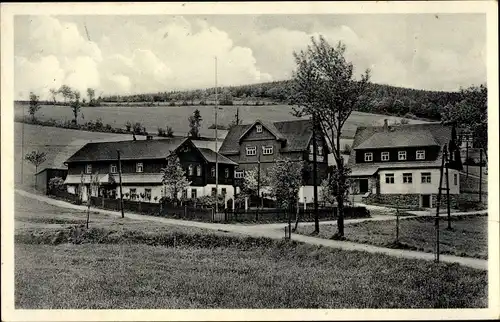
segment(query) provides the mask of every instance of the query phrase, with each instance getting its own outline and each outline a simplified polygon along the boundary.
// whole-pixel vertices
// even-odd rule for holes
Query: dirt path
[[[284,232],[269,225],[255,225],[251,226],[247,225],[209,223],[180,220],[129,213],[125,213],[125,216],[132,219],[159,222],[174,225],[178,225],[202,228],[214,230],[222,230],[255,237],[265,237],[275,239],[282,239],[284,236]],[[380,253],[396,257],[427,260],[431,261],[434,260],[434,254],[406,250],[392,249],[357,243],[331,240],[295,234],[292,239],[309,244],[355,251],[363,251],[373,253]],[[454,263],[482,270],[487,270],[488,266],[487,260],[447,255],[440,255],[441,262]],[[15,189],[15,192],[23,196],[41,201],[55,206],[83,211],[87,210],[85,206],[74,205],[60,200],[56,200],[48,197],[30,193],[22,190]],[[93,208],[92,211],[117,216],[121,216],[120,212],[97,209]],[[279,224],[279,228],[283,228],[285,224]],[[391,216],[377,216],[379,217],[393,217]],[[386,218],[382,218],[381,220],[389,220]],[[366,220],[370,218],[362,218]]]

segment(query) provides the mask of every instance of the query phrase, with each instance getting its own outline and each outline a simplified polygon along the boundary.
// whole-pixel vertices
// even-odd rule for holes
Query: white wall
[[[440,176],[440,169],[409,169],[401,170],[383,170],[379,171],[380,177],[380,193],[383,194],[426,194],[437,194],[438,192]],[[460,190],[459,173],[455,170],[449,169],[450,181],[449,179],[450,190],[450,194],[458,194]],[[421,172],[431,172],[431,183],[421,183]],[[403,173],[412,173],[412,184],[403,183]],[[392,173],[394,174],[394,184],[387,184],[385,180],[385,174]],[[454,185],[454,175],[457,174],[457,185]],[[445,189],[446,185],[445,176],[443,176],[443,186]]]
[[[313,202],[314,193],[313,186],[301,186],[299,190],[299,202],[304,202],[304,197],[306,198],[305,202]],[[318,186],[318,200],[321,201],[320,192],[321,194],[322,187],[320,186]]]

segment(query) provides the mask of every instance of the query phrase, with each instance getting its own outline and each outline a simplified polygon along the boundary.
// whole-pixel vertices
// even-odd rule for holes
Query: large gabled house
[[[234,170],[236,163],[208,148],[197,147],[189,138],[171,138],[167,139],[128,140],[130,141],[88,143],[66,160],[68,172],[65,182],[68,192],[74,194],[78,193],[78,186],[83,186],[82,199],[87,201],[88,195],[86,184],[90,183],[91,175],[98,176],[100,187],[99,195],[111,198],[119,198],[119,182],[117,149],[119,150],[121,162],[123,194],[131,196],[144,194],[149,201],[159,200],[164,194],[161,171],[166,165],[166,159],[172,152],[177,155],[188,179],[192,183],[188,189],[179,193],[179,197],[192,198],[215,194],[216,180],[215,166],[217,161],[219,169],[219,194],[231,198],[234,194]],[[97,191],[91,194],[96,195]]]
[[[299,201],[312,201],[313,191],[312,165],[313,157],[313,134],[311,120],[300,120],[273,122],[257,120],[253,124],[237,125],[231,128],[218,152],[238,164],[235,170],[235,178],[240,179],[245,176],[245,171],[256,169],[260,165],[261,172],[264,176],[279,158],[288,158],[295,161],[304,161],[307,166],[304,172],[303,183],[299,193]],[[329,147],[322,132],[319,130],[317,136],[317,152],[318,184],[327,176]]]
[[[386,121],[385,126],[373,127],[358,127],[356,132],[348,165],[351,169],[351,178],[353,182],[351,193],[364,195],[365,202],[376,202],[404,206],[434,207],[439,188],[440,174],[444,144],[451,148],[449,153],[450,157],[449,175],[450,195],[457,197],[460,191],[460,177],[459,173],[462,167],[460,156],[460,149],[456,147],[456,139],[452,127],[434,123],[388,126]]]

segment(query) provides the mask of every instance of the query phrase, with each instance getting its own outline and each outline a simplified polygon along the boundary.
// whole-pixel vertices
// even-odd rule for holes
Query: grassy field
[[[203,136],[214,137],[214,131],[207,128],[214,123],[214,106],[178,106],[174,107],[166,106],[140,107],[114,106],[103,106],[101,107],[82,107],[79,122],[102,119],[103,123],[107,123],[114,127],[123,127],[127,121],[134,122],[139,122],[145,126],[149,132],[156,133],[158,127],[171,126],[176,135],[186,135],[189,129],[188,124],[188,117],[198,108],[203,119],[200,131]],[[239,117],[244,124],[251,123],[258,119],[270,121],[280,121],[297,119],[291,113],[291,105],[269,105],[267,106],[239,106]],[[352,138],[358,126],[377,125],[382,125],[384,119],[388,119],[392,122],[401,118],[360,112],[353,112],[343,128],[342,136],[346,138]],[[54,119],[59,120],[73,120],[72,108],[64,106],[43,105],[36,115],[40,120]],[[225,125],[234,120],[237,106],[224,106],[218,112],[218,123]],[[15,102],[15,115],[20,117],[23,113],[23,106]],[[224,136],[226,131],[219,131],[221,136]],[[410,122],[422,122],[413,120]],[[25,106],[25,113],[28,113]]]
[[[397,247],[410,249],[427,252],[433,252],[435,245],[435,232],[434,219],[429,217],[421,217],[419,218],[410,218],[400,220],[399,234],[399,245],[394,244],[396,233],[396,220],[386,221],[370,221],[345,225],[345,236],[350,241],[388,247]],[[451,222],[452,230],[446,229],[447,223],[444,219],[440,225],[440,252],[444,254],[452,254],[458,256],[474,257],[479,258],[486,259],[488,254],[487,248],[488,244],[487,231],[487,216],[463,216],[459,217],[453,217]],[[320,233],[319,237],[326,238],[330,238],[336,231],[336,226],[330,225],[322,225],[320,228]],[[298,228],[298,233],[307,235],[313,232],[314,227],[303,226]]]
[[[89,231],[77,226],[86,217],[83,213],[54,207],[43,203],[16,196],[15,277],[15,304],[17,309],[56,309],[213,308],[457,308],[487,307],[487,272],[454,265],[402,259],[360,252],[350,252],[258,238],[242,237],[218,231],[210,231],[92,214]]]

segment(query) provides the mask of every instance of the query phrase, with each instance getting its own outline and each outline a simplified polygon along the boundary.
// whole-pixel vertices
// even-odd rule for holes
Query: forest
[[[434,120],[440,120],[442,108],[449,104],[453,105],[460,101],[461,97],[459,92],[450,92],[421,90],[378,84],[371,83],[366,94],[361,98],[356,110],[364,112],[419,118]],[[242,104],[247,105],[263,105],[265,101],[281,104],[293,104],[292,91],[293,87],[292,80],[279,81],[247,85],[223,87],[218,89],[219,93],[219,104],[224,105]],[[101,102],[131,103],[136,102],[149,102],[153,104],[159,102],[170,102],[170,104],[191,105],[208,105],[215,100],[215,88],[182,91],[174,91],[123,96],[114,95],[102,97]]]

